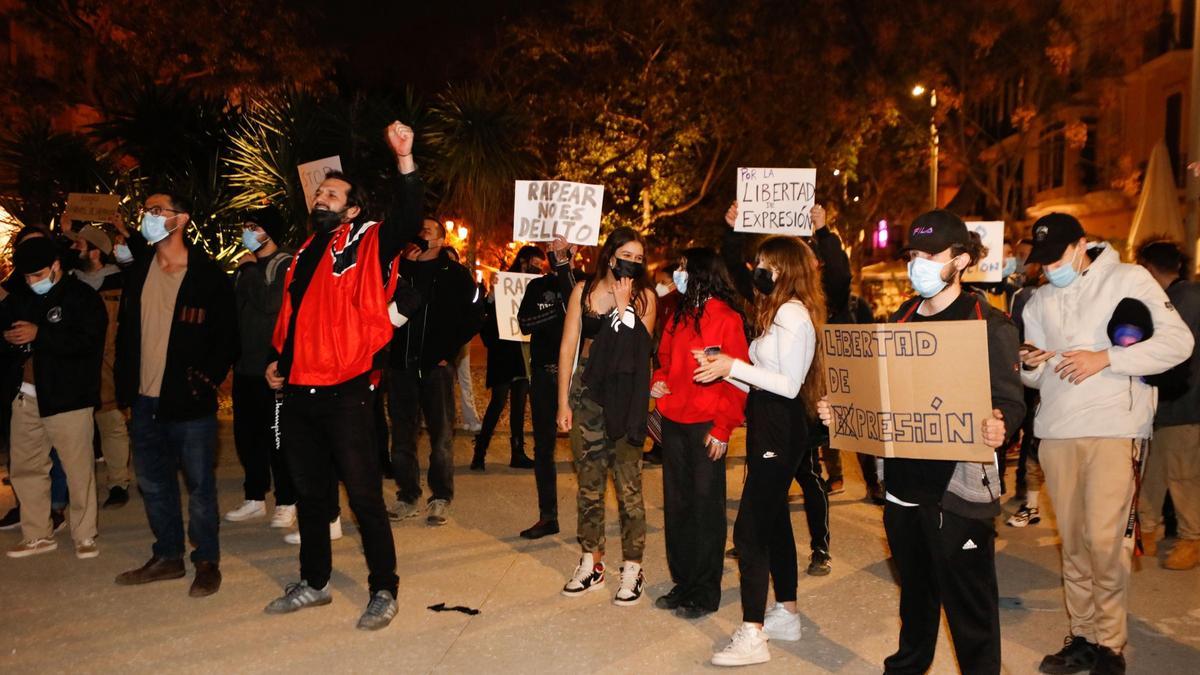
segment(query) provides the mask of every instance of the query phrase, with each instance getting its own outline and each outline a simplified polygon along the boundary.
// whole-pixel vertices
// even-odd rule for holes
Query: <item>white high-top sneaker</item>
[[[295,505],[276,505],[270,524],[271,528],[288,528],[293,527],[296,523],[297,514]]]
[[[802,627],[799,615],[789,612],[782,603],[777,603],[766,612],[764,621],[763,630],[772,640],[791,641],[797,641],[801,639],[802,633]]]
[[[248,520],[266,515],[265,501],[253,500],[245,500],[241,505],[225,514],[224,519],[230,522],[239,522]]]
[[[619,606],[629,606],[636,605],[642,597],[645,582],[641,564],[634,562],[625,562],[621,569],[620,586],[612,602]]]
[[[329,527],[330,533],[330,540],[335,541],[343,537],[341,522],[339,518],[331,522]],[[285,535],[284,539],[286,543],[297,545],[301,544],[301,536],[299,530]]]
[[[755,625],[750,623],[743,623],[734,634],[730,644],[712,656],[711,663],[718,666],[738,666],[764,663],[770,660],[770,655],[768,647],[768,636]]]
[[[579,564],[562,590],[563,595],[569,597],[575,597],[603,587],[605,583],[605,567],[603,562],[595,563],[593,553],[585,552],[582,556]]]

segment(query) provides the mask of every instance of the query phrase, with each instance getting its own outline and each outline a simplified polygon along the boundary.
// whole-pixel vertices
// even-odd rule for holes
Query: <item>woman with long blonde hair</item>
[[[722,353],[711,357],[697,351],[696,382],[711,382],[724,378],[749,392],[747,403],[746,479],[732,538],[739,553],[743,621],[727,647],[713,655],[712,664],[723,666],[747,665],[769,661],[768,639],[799,640],[801,628],[796,606],[798,578],[796,550],[787,500],[788,489],[807,450],[808,420],[815,417],[816,405],[823,393],[818,344],[826,313],[818,261],[812,250],[799,238],[770,237],[760,245],[753,275],[756,301],[749,315],[756,336],[749,348],[750,363]],[[776,605],[767,613],[768,584],[773,581]]]

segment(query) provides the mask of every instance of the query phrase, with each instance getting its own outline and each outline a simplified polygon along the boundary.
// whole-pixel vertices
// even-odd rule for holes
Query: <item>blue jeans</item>
[[[191,555],[192,562],[219,562],[219,521],[215,475],[216,433],[217,425],[215,415],[181,422],[162,421],[157,418],[158,398],[139,396],[132,409],[130,432],[134,463],[149,523],[155,539],[152,549],[155,557],[173,560],[181,559],[185,550],[178,473],[182,468],[189,494],[188,537],[195,548]]]

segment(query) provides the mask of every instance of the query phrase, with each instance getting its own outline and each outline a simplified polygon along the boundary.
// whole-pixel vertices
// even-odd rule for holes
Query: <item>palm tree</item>
[[[362,182],[370,194],[378,194],[392,170],[392,160],[382,140],[383,130],[392,119],[401,119],[418,128],[422,117],[420,106],[410,91],[402,97],[360,95],[348,100],[329,97],[317,97],[303,92],[289,91],[276,96],[251,100],[230,139],[226,162],[225,176],[232,192],[230,208],[240,211],[252,209],[269,202],[280,208],[291,227],[287,240],[293,243],[303,239],[307,205],[296,168],[302,163],[334,155],[339,156],[344,170]],[[417,147],[418,161],[427,156],[427,149]]]
[[[198,94],[175,83],[157,84],[143,77],[117,83],[107,103],[102,104],[105,120],[90,127],[90,136],[116,158],[117,163],[127,167],[121,180],[123,190],[136,204],[152,190],[170,190],[189,197],[193,203],[192,221],[196,226],[194,240],[215,256],[229,251],[240,238],[240,227],[233,221],[222,166],[227,140],[238,119],[239,112],[224,98]]]
[[[478,83],[457,87],[451,86],[438,97],[431,111],[431,127],[426,139],[436,155],[434,175],[442,191],[441,209],[466,219],[476,234],[469,239],[468,257],[473,267],[478,246],[485,242],[508,242],[511,238],[511,215],[515,180],[539,176],[539,162],[528,144],[530,121],[511,99]]]
[[[113,180],[111,168],[100,160],[84,138],[79,135],[53,132],[48,118],[35,117],[0,142],[0,205],[22,222],[48,224],[59,219],[65,209],[68,193],[107,191]]]

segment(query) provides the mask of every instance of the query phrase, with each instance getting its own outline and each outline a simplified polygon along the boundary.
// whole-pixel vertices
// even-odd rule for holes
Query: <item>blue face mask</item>
[[[949,283],[942,278],[942,271],[946,264],[923,258],[913,258],[908,265],[908,276],[915,291],[924,298],[930,298],[941,292]]]
[[[1059,288],[1064,288],[1072,284],[1078,276],[1078,272],[1075,268],[1075,263],[1079,255],[1080,249],[1077,247],[1076,253],[1068,264],[1062,265],[1054,269],[1045,268],[1045,272],[1048,282]]]
[[[678,292],[682,294],[686,294],[688,279],[688,273],[684,270],[675,270],[672,274],[672,279]]]
[[[1005,258],[1002,273],[1002,278],[1007,278],[1016,272],[1018,264],[1016,258],[1012,256]]]
[[[113,254],[116,261],[119,265],[124,265],[133,261],[133,256],[127,245],[123,244],[116,244],[113,249]]]
[[[51,277],[53,275],[48,275],[47,277],[29,285],[31,290],[38,295],[45,295],[52,289],[55,284]]]
[[[255,252],[262,247],[263,243],[258,237],[258,234],[253,230],[244,228],[242,238],[244,247],[251,252]]]
[[[166,226],[166,218],[161,215],[154,215],[150,213],[144,213],[140,227],[140,231],[143,237],[149,244],[154,245],[167,238],[171,232]]]

